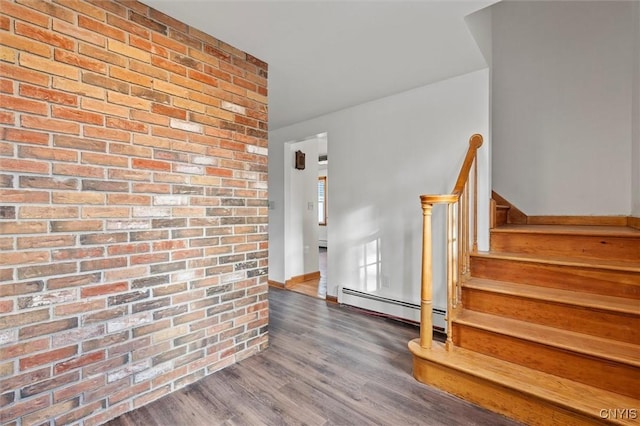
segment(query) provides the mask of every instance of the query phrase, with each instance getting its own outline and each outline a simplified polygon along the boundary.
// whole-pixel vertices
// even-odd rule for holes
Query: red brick
[[[7,31],[9,31],[10,27],[10,21],[8,17],[6,16],[0,16],[0,29]]]
[[[105,2],[102,0],[87,0],[87,2],[95,5],[99,7],[104,10],[108,11],[118,16],[126,17],[127,13],[126,7],[114,2]]]
[[[107,145],[105,142],[89,139],[72,137],[63,135],[54,135],[54,146],[61,147],[71,148],[86,151],[102,152],[106,152]]]
[[[0,158],[0,169],[6,171],[10,171],[28,173],[49,174],[49,164],[41,162],[26,160],[8,159]]]
[[[82,14],[90,16],[100,21],[104,21],[106,18],[106,14],[104,9],[92,6],[86,2],[79,2],[76,0],[56,0],[57,2],[66,7],[81,13]]]
[[[129,116],[129,108],[122,106],[115,105],[102,101],[89,98],[82,98],[82,109],[101,113],[105,115],[114,115],[126,118],[130,117]]]
[[[106,295],[116,293],[124,292],[128,290],[128,282],[116,282],[118,283],[107,284],[89,287],[83,287],[81,290],[81,297],[84,298]]]
[[[137,159],[132,159],[132,167],[137,168],[154,170],[165,171],[171,171],[171,164],[166,162],[144,159],[139,159],[135,158]]]
[[[83,15],[78,15],[78,25],[82,28],[101,34],[109,38],[124,42],[126,41],[126,33],[123,31],[112,26],[107,25],[102,22],[95,20]]]
[[[43,115],[48,115],[48,105],[44,102],[35,101],[22,98],[3,95],[0,95],[0,107],[12,110],[26,112],[34,114]]]
[[[2,419],[3,423],[19,418],[27,414],[49,406],[50,402],[50,395],[43,395],[38,397],[27,400],[23,402],[21,401],[2,410]]]
[[[138,98],[115,92],[109,92],[107,98],[109,102],[130,107],[131,108],[139,109],[144,110],[150,110],[151,102],[147,100]]]
[[[0,313],[6,314],[12,312],[14,309],[14,305],[12,300],[2,300],[4,301],[0,301]]]
[[[166,116],[180,119],[185,120],[187,115],[185,110],[172,107],[155,103],[151,105],[151,112],[157,114]]]
[[[23,327],[19,331],[20,340],[25,340],[30,338],[54,333],[65,330],[76,328],[78,324],[78,318],[70,318],[44,323],[40,322],[40,323]]]
[[[169,51],[163,47],[157,44],[155,44],[146,39],[130,35],[129,40],[129,44],[134,47],[144,50],[155,55],[161,56],[166,58],[169,57]]]
[[[4,79],[0,79],[0,92],[9,94],[13,94],[14,92],[14,83],[12,80]]]
[[[187,53],[187,46],[161,34],[157,33],[151,33],[151,41],[156,44],[158,44],[174,51],[180,53],[184,55]]]
[[[135,255],[130,257],[130,265],[141,264],[158,263],[165,262],[169,261],[169,255],[166,253],[157,253],[153,254]]]
[[[74,13],[68,10],[67,9],[51,3],[51,2],[43,0],[16,0],[17,2],[26,6],[37,10],[47,15],[61,19],[70,22],[74,22]]]
[[[78,177],[99,178],[104,178],[104,169],[96,167],[88,166],[77,165],[67,164],[53,164],[53,173],[56,175],[65,175]]]
[[[98,220],[92,221],[84,220],[82,221],[51,221],[50,224],[51,232],[67,232],[90,231],[97,231],[103,229],[103,222]]]
[[[142,205],[149,206],[151,203],[151,197],[145,195],[127,194],[108,194],[108,205]]]
[[[43,118],[27,116],[21,116],[21,126],[32,129],[44,130],[54,132],[73,134],[79,134],[79,124],[75,123],[47,118]]]
[[[187,68],[172,61],[156,56],[151,56],[151,65],[155,66],[170,72],[171,73],[175,73],[183,76],[187,76]]]
[[[1,139],[15,142],[42,145],[48,145],[49,141],[49,134],[24,130],[13,128],[4,128],[0,130]]]
[[[23,81],[42,86],[48,86],[49,82],[49,74],[34,71],[17,66],[4,63],[0,63],[0,75],[13,80]]]
[[[99,270],[108,269],[119,268],[127,266],[128,261],[126,257],[119,257],[117,258],[113,258],[92,260],[88,260],[80,262],[80,270],[83,271]]]
[[[106,93],[105,89],[76,81],[71,80],[57,77],[53,77],[53,88],[57,89],[62,90],[69,93],[73,93],[98,99],[105,99]]]
[[[68,347],[62,348],[47,352],[38,354],[23,358],[19,359],[20,370],[24,370],[35,367],[41,365],[50,363],[54,361],[70,357],[77,353],[77,346],[70,346]]]
[[[76,162],[78,157],[77,152],[73,151],[54,148],[50,148],[29,146],[20,146],[18,149],[18,156],[22,158],[30,158],[51,160],[55,161]]]
[[[78,106],[78,96],[55,90],[47,89],[26,84],[20,84],[19,93],[21,96],[26,97],[44,100],[48,102],[72,106]]]
[[[71,246],[75,244],[75,237],[71,235],[53,235],[51,236],[23,237],[17,238],[17,247],[20,249]],[[20,218],[40,218],[77,217],[77,207],[20,207]]]
[[[104,255],[104,250],[101,246],[96,248],[69,249],[60,249],[52,251],[53,259],[55,261],[76,259],[93,258],[100,257]]]
[[[125,66],[127,62],[127,59],[121,56],[103,49],[96,46],[82,43],[79,44],[78,52],[82,55],[90,57],[104,62],[109,63],[120,66]]]
[[[41,233],[46,232],[47,226],[47,222],[30,221],[12,222],[2,221],[0,224],[0,234],[30,234]],[[2,168],[1,161],[0,162],[0,168]]]
[[[87,192],[72,192],[66,191],[64,192],[56,192],[52,193],[52,202],[58,204],[104,204],[105,198],[104,194],[99,193]]]
[[[68,411],[59,411],[63,414],[55,418],[55,425],[65,425],[74,423],[76,421],[89,416],[104,409],[104,401],[97,401],[89,404],[81,405],[80,404],[80,408],[71,410],[65,409]],[[94,389],[87,386],[87,390]],[[57,400],[62,400],[67,398],[61,398]],[[96,380],[97,379],[93,379],[92,382]]]
[[[11,47],[19,51],[23,51],[44,57],[49,58],[51,57],[51,52],[52,48],[48,45],[28,38],[14,35],[15,34],[5,33],[2,37],[1,41],[3,45]]]
[[[130,214],[129,208],[123,207],[116,207],[106,206],[92,207],[84,206],[82,209],[82,218],[128,218]]]
[[[0,252],[0,265],[32,264],[33,263],[44,263],[49,262],[49,253],[40,251],[29,251],[25,252]]]
[[[81,393],[94,390],[105,384],[105,380],[104,376],[98,376],[93,378],[84,380],[76,384],[60,389],[54,390],[53,395],[54,402],[57,402],[65,400],[73,396],[80,395]],[[67,422],[63,423],[55,423],[58,424],[67,424]]]
[[[54,374],[59,374],[66,371],[79,368],[86,365],[94,363],[101,360],[105,359],[105,351],[98,351],[88,354],[82,356],[55,364],[54,369]]]
[[[43,339],[35,340],[16,344],[12,345],[5,345],[0,348],[0,360],[3,360],[18,357],[24,355],[49,349],[49,341],[48,337]]]
[[[108,246],[108,254],[111,256],[116,255],[138,253],[142,253],[150,251],[150,245],[147,243],[141,243],[137,244],[131,244]]]
[[[129,159],[126,157],[111,155],[100,154],[87,152],[82,153],[81,162],[84,164],[92,164],[108,166],[121,167],[128,167]]]
[[[125,144],[121,144],[111,143],[109,146],[109,152],[115,154],[125,155],[131,157],[143,157],[148,158],[152,157],[153,153],[151,149],[143,147],[136,146]]]
[[[13,17],[17,19],[26,21],[45,28],[49,26],[50,18],[46,15],[25,7],[19,5],[12,1],[7,0],[3,0],[0,7],[3,14]]]
[[[158,32],[163,34],[167,34],[167,26],[146,17],[147,11],[140,10],[141,14],[129,11],[129,20],[149,29],[155,32]]]
[[[61,21],[53,20],[53,30],[67,35],[77,40],[82,40],[95,45],[102,47],[104,47],[106,41],[105,37],[92,31],[87,30],[71,24]]]
[[[1,111],[0,114],[0,123],[5,124],[14,124],[15,120],[15,113],[6,111]],[[8,154],[4,153],[0,154],[1,155],[11,155],[10,151]]]
[[[143,133],[148,133],[148,125],[134,121],[121,119],[112,117],[106,117],[106,126],[124,130],[129,131]]]
[[[113,39],[107,39],[107,47],[109,51],[147,63],[151,62],[151,57],[150,53],[134,47],[132,47],[126,44]]]
[[[80,403],[79,401],[79,397],[55,404],[49,407],[30,414],[22,418],[24,424],[39,424],[51,417],[54,417],[78,407]]]
[[[131,139],[131,133],[115,129],[108,129],[101,127],[94,127],[85,125],[84,128],[83,135],[87,137],[101,139],[106,139],[110,141],[114,141],[129,142]]]
[[[202,72],[195,70],[189,70],[189,76],[190,78],[204,83],[211,86],[216,87],[218,86],[218,79],[212,76]]]
[[[54,53],[54,57],[56,61],[81,68],[82,68],[100,73],[106,73],[107,67],[104,62],[99,61],[75,54],[64,50],[56,49]]]
[[[61,316],[72,315],[90,312],[100,311],[106,307],[106,302],[103,298],[98,300],[84,301],[54,306],[54,312],[56,316]]]
[[[119,92],[125,95],[129,93],[129,84],[119,81],[110,78],[104,75],[96,74],[83,71],[82,74],[82,82],[90,85],[102,87],[111,90]]]
[[[51,31],[18,22],[15,22],[15,33],[51,45],[68,50],[73,50],[75,47],[75,42],[73,39],[55,33]]]
[[[162,81],[167,81],[169,74],[166,70],[161,69],[149,64],[133,60],[129,60],[129,66],[130,70],[158,79]]]

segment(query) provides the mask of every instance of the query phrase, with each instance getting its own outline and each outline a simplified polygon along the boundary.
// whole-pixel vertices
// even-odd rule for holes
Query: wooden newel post
[[[432,330],[433,326],[432,321],[432,260],[431,221],[433,204],[426,203],[422,201],[423,219],[423,227],[422,250],[423,255],[422,262],[421,289],[421,303],[420,342],[420,346],[425,349],[430,349],[432,344]]]

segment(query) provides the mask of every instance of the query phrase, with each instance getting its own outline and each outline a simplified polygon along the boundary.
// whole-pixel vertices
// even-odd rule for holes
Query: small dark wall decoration
[[[299,150],[295,152],[295,168],[299,170],[304,170],[305,168],[305,155],[306,154]]]

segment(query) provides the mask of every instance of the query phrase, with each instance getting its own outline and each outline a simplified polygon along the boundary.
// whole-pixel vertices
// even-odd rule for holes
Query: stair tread
[[[635,315],[640,315],[640,301],[636,299],[631,299],[620,297],[572,291],[554,288],[508,282],[474,277],[473,277],[462,285],[468,288],[494,292],[548,301],[554,303],[561,303],[602,310],[606,310]]]
[[[454,322],[526,340],[533,341],[546,345],[601,358],[634,366],[640,367],[640,347],[633,344],[574,332],[485,313],[465,310],[456,318]]]
[[[587,259],[551,256],[537,254],[517,253],[486,251],[479,251],[470,255],[473,257],[480,257],[501,259],[550,264],[566,266],[575,266],[594,269],[599,269],[618,270],[632,272],[640,272],[640,260],[636,262],[602,259]],[[638,283],[640,286],[640,278]]]
[[[597,417],[603,408],[614,407],[636,407],[638,402],[636,399],[559,377],[485,355],[459,347],[454,347],[447,352],[443,343],[434,342],[431,349],[422,349],[416,341],[411,341],[409,345],[412,353],[419,357],[448,367],[521,392],[569,409],[570,411],[579,412],[592,417]],[[635,420],[619,420],[619,424],[635,424]]]
[[[491,232],[512,233],[530,233],[553,234],[574,235],[597,236],[624,237],[640,237],[640,229],[624,226],[607,226],[585,225],[543,225],[521,224],[506,224],[492,229]]]

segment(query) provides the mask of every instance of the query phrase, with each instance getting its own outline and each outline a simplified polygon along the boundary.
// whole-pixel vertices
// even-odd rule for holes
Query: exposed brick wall
[[[0,1],[0,275],[0,424],[99,424],[160,397],[254,353],[267,346],[267,86],[267,64],[138,2],[128,1]]]

